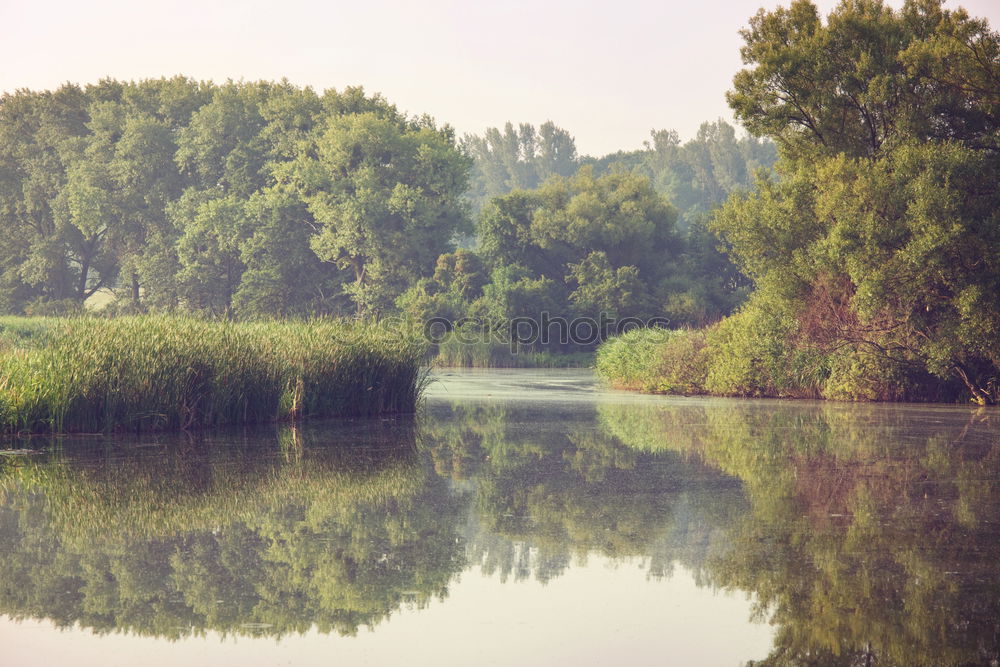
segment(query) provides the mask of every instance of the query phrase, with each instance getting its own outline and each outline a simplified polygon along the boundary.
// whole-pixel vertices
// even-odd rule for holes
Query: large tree
[[[676,213],[663,196],[655,191],[646,177],[624,171],[595,178],[592,168],[584,168],[571,178],[553,177],[536,190],[518,191],[493,199],[484,209],[479,223],[480,252],[494,271],[515,265],[527,275],[560,283],[569,300],[555,311],[560,314],[575,313],[596,317],[603,312],[624,316],[662,314],[663,285],[676,274],[681,262],[683,243],[676,231]]]
[[[67,165],[79,151],[80,140],[87,134],[87,97],[81,87],[66,85],[53,92],[16,91],[0,97],[0,226],[4,239],[0,247],[4,308],[20,310],[33,301],[43,300],[52,302],[74,298],[78,282],[77,272],[68,254],[65,239],[66,227],[55,218],[54,203],[67,181]]]
[[[310,146],[285,173],[286,181],[299,189],[315,221],[316,233],[312,239],[312,248],[321,259],[351,272],[354,280],[345,287],[360,314],[384,308],[410,284],[432,271],[437,257],[453,248],[456,235],[467,231],[468,217],[461,196],[466,187],[468,161],[457,149],[451,128],[437,128],[429,118],[409,120],[387,107],[380,112],[371,111],[332,116],[314,135]]]
[[[960,378],[976,402],[1000,401],[1000,193],[995,186],[1000,178],[1000,36],[962,10],[946,11],[934,0],[909,1],[898,12],[875,0],[844,1],[823,23],[811,2],[800,0],[787,9],[759,13],[744,34],[743,58],[748,67],[737,75],[729,99],[738,116],[751,130],[766,133],[780,144],[783,159],[778,178],[761,180],[757,193],[732,199],[713,223],[732,247],[738,263],[762,288],[783,299],[798,319],[799,342],[828,349],[852,347],[939,375]]]

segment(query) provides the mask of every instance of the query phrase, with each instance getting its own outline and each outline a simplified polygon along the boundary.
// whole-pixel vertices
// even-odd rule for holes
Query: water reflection
[[[0,455],[0,613],[16,618],[48,618],[61,625],[179,640],[212,632],[235,636],[281,637],[311,630],[348,636],[381,624],[399,609],[422,609],[434,600],[445,600],[461,573],[474,570],[501,581],[553,582],[589,558],[640,564],[648,580],[667,578],[680,566],[702,586],[750,593],[756,601],[756,620],[776,625],[775,645],[763,664],[979,664],[997,659],[1000,615],[1000,490],[997,483],[1000,443],[997,412],[951,408],[724,401],[516,401],[464,396],[459,400],[432,399],[416,420],[313,424],[307,428],[132,442],[98,439],[17,445],[42,452]]]
[[[311,628],[348,634],[380,620],[403,603],[418,605],[445,593],[449,579],[462,562],[457,530],[461,522],[461,497],[450,493],[446,483],[419,466],[412,423],[378,426],[343,432],[280,432],[280,442],[259,435],[234,444],[231,440],[110,447],[101,442],[88,449],[71,442],[36,461],[7,460],[0,526],[0,610],[15,617],[49,617],[64,625],[78,624],[100,631],[120,630],[172,638],[213,630],[225,633],[279,635]]]
[[[733,549],[706,564],[713,583],[756,593],[758,614],[778,626],[775,647],[765,665],[937,665],[996,664],[1000,651],[1000,489],[1000,433],[996,411],[928,407],[749,403],[731,404],[728,410],[705,407],[654,407],[600,406],[600,419],[606,430],[641,451],[675,450],[741,479],[748,496],[751,510],[742,514],[731,536]]]
[[[735,518],[746,508],[739,482],[675,452],[646,453],[626,446],[596,425],[593,409],[580,410],[578,406],[547,406],[541,410],[510,406],[476,404],[440,406],[432,411],[423,444],[438,474],[458,481],[469,480],[475,489],[471,530],[466,533],[467,559],[489,573],[516,580],[532,577],[543,582],[560,575],[573,562],[584,562],[591,553],[617,559],[643,557],[650,577],[666,576],[676,562],[699,573],[710,551],[726,549],[726,536]]]
[[[445,597],[452,577],[471,566],[501,578],[550,580],[590,554],[646,558],[649,576],[665,576],[675,562],[700,568],[710,547],[743,504],[737,483],[673,453],[654,455],[631,450],[596,429],[593,415],[568,414],[542,428],[524,428],[523,418],[500,406],[433,409],[422,420],[279,430],[278,434],[126,443],[62,441],[36,456],[4,456],[0,518],[0,611],[15,618],[48,617],[63,625],[175,638],[212,631],[242,635],[277,635],[311,629],[350,635],[383,619],[402,606],[421,607],[433,598]]]

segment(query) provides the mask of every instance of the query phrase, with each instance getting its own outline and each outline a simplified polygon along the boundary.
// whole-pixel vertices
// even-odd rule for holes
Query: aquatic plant
[[[7,348],[0,355],[0,429],[7,432],[92,432],[165,430],[329,416],[364,416],[412,411],[423,385],[423,345],[378,324],[325,320],[286,322],[231,323],[172,316],[136,316],[111,319],[77,318],[45,320],[50,330],[41,337],[43,343]]]
[[[463,330],[450,332],[437,346],[437,354],[433,360],[433,365],[441,367],[499,368],[547,368],[590,367],[593,362],[593,352],[557,352],[545,350],[540,351],[527,344],[521,344],[511,341],[509,335],[477,330],[470,326]]]

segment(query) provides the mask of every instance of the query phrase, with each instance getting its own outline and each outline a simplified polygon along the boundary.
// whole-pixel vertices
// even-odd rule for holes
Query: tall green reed
[[[400,332],[375,324],[321,320],[298,322],[227,323],[172,316],[134,316],[111,319],[83,318],[46,320],[49,330],[42,345],[9,348],[0,352],[0,429],[9,432],[93,432],[165,430],[329,416],[364,416],[412,411],[422,388],[423,346]]]

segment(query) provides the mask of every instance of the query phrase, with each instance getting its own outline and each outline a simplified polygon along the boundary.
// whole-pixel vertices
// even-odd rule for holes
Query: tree
[[[497,128],[488,128],[482,136],[466,135],[461,142],[462,149],[474,160],[468,197],[477,213],[491,198],[517,190],[533,189],[553,175],[569,177],[579,168],[579,161],[573,137],[565,130],[556,126],[552,121],[546,121],[537,130],[532,124],[522,123],[516,128],[508,121],[502,132]]]
[[[568,297],[578,314],[588,317],[607,315],[615,319],[647,316],[650,311],[650,290],[640,278],[638,269],[634,266],[623,266],[616,269],[611,266],[606,254],[602,250],[588,254],[580,263],[569,265],[569,273],[566,278],[575,288]]]
[[[431,267],[436,258],[453,247],[453,239],[467,227],[466,209],[460,198],[466,186],[467,160],[456,150],[451,128],[438,129],[427,119],[413,121],[368,112],[331,117],[315,135],[309,152],[302,154],[285,176],[300,190],[318,227],[311,246],[320,258],[352,273],[355,280],[344,288],[360,313],[373,312],[385,307],[412,282]]]
[[[266,183],[264,165],[267,159],[267,146],[260,135],[266,123],[259,108],[271,91],[271,84],[238,84],[230,82],[215,89],[211,102],[199,108],[192,116],[189,124],[180,131],[176,160],[182,174],[192,179],[196,187],[203,190],[215,190],[247,197]]]
[[[958,377],[976,402],[1000,401],[1000,262],[1000,198],[995,187],[1000,169],[1000,37],[961,10],[945,11],[937,1],[908,2],[899,13],[874,0],[842,3],[823,25],[811,4],[800,0],[787,9],[758,13],[745,33],[744,61],[751,66],[738,74],[728,99],[736,112],[752,130],[770,134],[781,146],[783,158],[778,180],[760,180],[757,193],[731,199],[715,219],[714,228],[724,236],[741,268],[762,288],[783,299],[797,316],[799,343],[831,350],[847,346],[930,371],[941,378]]]
[[[233,305],[233,297],[241,282],[245,268],[240,251],[241,242],[246,235],[247,223],[243,202],[234,194],[224,195],[198,191],[191,189],[179,200],[171,206],[169,212],[180,232],[176,247],[180,270],[176,277],[182,304],[188,309],[218,316],[231,314]]]
[[[759,12],[742,33],[746,45],[740,50],[747,68],[739,72],[727,97],[736,115],[751,132],[772,137],[790,156],[843,155],[873,158],[911,139],[972,143],[995,149],[1000,147],[995,131],[1000,104],[997,38],[985,21],[973,19],[963,10],[943,10],[941,0],[910,0],[897,12],[879,0],[853,0],[837,6],[824,25],[810,0],[797,0],[788,8]]]
[[[516,193],[496,199],[484,213],[480,227],[483,253],[488,262],[498,265],[511,260],[525,262],[530,269],[544,275],[564,277],[568,264],[579,262],[593,251],[603,251],[614,268],[633,265],[652,281],[661,278],[670,267],[669,257],[678,251],[680,241],[675,232],[676,214],[666,201],[652,189],[648,180],[638,175],[618,173],[596,178],[590,169],[583,169],[571,179],[555,178],[531,193]]]
[[[279,187],[273,187],[253,194],[244,208],[248,227],[239,247],[240,261],[245,268],[233,297],[233,309],[243,317],[305,315],[336,313],[348,310],[349,306],[342,292],[344,282],[349,279],[344,272],[329,263],[321,261],[312,250],[310,242],[314,229],[307,205],[296,193]]]
[[[67,180],[67,165],[79,150],[79,139],[87,134],[87,97],[82,89],[73,85],[66,85],[55,91],[37,93],[24,90],[0,97],[0,210],[4,239],[0,252],[2,256],[3,296],[7,308],[18,311],[33,301],[42,300],[57,302],[74,298],[78,284],[77,273],[68,254],[63,234],[67,230],[56,221],[53,204]]]
[[[752,190],[753,176],[759,170],[770,171],[777,158],[774,142],[747,135],[737,138],[735,129],[723,120],[702,123],[695,138],[683,143],[675,130],[653,130],[643,150],[615,153],[599,159],[584,158],[583,165],[593,165],[595,176],[621,171],[633,172],[648,177],[656,191],[664,195],[678,211],[678,229],[687,231],[706,217],[732,193]]]

